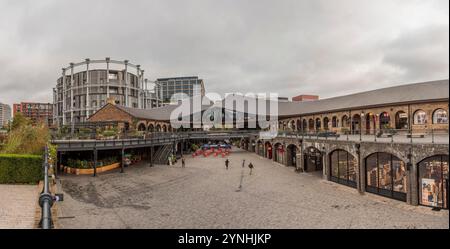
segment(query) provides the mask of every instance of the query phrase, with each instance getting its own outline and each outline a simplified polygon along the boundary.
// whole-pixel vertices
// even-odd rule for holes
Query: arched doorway
[[[353,134],[359,134],[361,131],[361,116],[359,114],[355,114],[354,116],[353,114],[351,125],[353,126],[351,126]]]
[[[330,154],[330,180],[341,184],[356,188],[357,184],[356,182],[358,167],[357,168],[358,163],[356,158],[351,154],[347,151],[338,149],[334,151]]]
[[[243,142],[242,150],[243,149],[247,151],[249,150],[249,140],[245,139],[241,142]]]
[[[322,123],[321,125],[321,119],[320,118],[316,118],[315,125],[315,129],[316,131],[320,131],[321,127]]]
[[[307,131],[308,123],[307,125],[307,120],[305,119],[303,119],[302,124],[302,131],[305,132]]]
[[[309,147],[305,150],[304,157],[304,171],[307,172],[321,171],[323,170],[322,153],[317,148],[313,147]]]
[[[418,180],[419,204],[421,205],[434,207],[448,209],[449,205],[449,159],[448,155],[435,155],[427,158],[418,163]]]
[[[301,121],[299,120],[297,120],[296,123],[296,129],[297,131],[301,131],[302,129],[301,125]]]
[[[140,123],[138,126],[138,131],[146,131],[146,127],[144,123]]]
[[[314,120],[313,119],[309,119],[308,124],[308,131],[310,132],[314,131]]]
[[[291,166],[296,167],[297,165],[296,159],[297,153],[297,146],[293,144],[291,144],[287,146],[287,166]]]
[[[333,116],[332,119],[332,128],[337,128],[338,127],[338,123],[339,123],[336,116]]]
[[[153,124],[150,124],[148,127],[148,131],[150,132],[154,132],[154,128]]]
[[[347,115],[344,115],[341,120],[342,122],[341,127],[346,128],[347,128],[351,125],[349,125],[349,122],[350,124],[349,119]]]
[[[398,129],[408,129],[408,114],[403,111],[398,111],[395,116],[395,128]]]
[[[389,113],[385,112],[382,112],[379,117],[379,125],[380,129],[387,129],[391,128],[390,125],[390,117]]]
[[[256,151],[258,155],[263,156],[264,156],[264,146],[262,142],[260,141],[258,141],[257,144],[257,151]]]
[[[327,117],[326,116],[323,120],[323,126],[324,130],[328,130],[329,128],[329,118]]]
[[[279,163],[283,163],[284,146],[280,143],[276,143],[273,148],[274,157],[274,161]]]
[[[402,160],[391,154],[382,152],[378,152],[369,156],[365,159],[366,171],[366,191],[402,201],[406,201],[407,185],[406,165]]]
[[[376,118],[374,114],[372,113],[367,113],[365,116],[366,133],[367,135],[374,134],[376,127]]]
[[[293,131],[297,130],[296,129],[296,127],[295,120],[294,120],[290,121],[290,123],[289,128]]]
[[[273,153],[272,146],[270,142],[266,142],[265,145],[265,157],[269,159],[272,159],[273,157]]]
[[[165,132],[167,132],[167,126],[165,125],[162,126],[162,131]]]
[[[161,132],[161,125],[158,124],[156,127],[156,132]]]

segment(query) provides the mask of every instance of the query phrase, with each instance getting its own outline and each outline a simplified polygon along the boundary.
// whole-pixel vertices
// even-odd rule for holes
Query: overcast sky
[[[98,59],[109,57],[119,60],[127,59],[136,64],[141,64],[150,80],[162,77],[197,75],[205,80],[206,90],[223,94],[231,91],[250,92],[277,92],[283,96],[290,97],[300,94],[319,94],[322,98],[395,85],[449,78],[449,0],[324,0],[264,1],[258,0],[160,1],[38,0],[0,0],[0,102],[11,104],[22,101],[52,101],[52,90],[63,66],[89,58]]]

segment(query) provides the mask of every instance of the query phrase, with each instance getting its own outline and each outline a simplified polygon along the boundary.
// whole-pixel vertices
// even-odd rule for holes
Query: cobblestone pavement
[[[425,207],[414,207],[401,202],[370,194],[361,195],[354,189],[323,180],[317,174],[295,173],[292,169],[247,152],[235,151],[230,156],[230,170],[225,170],[224,158],[204,157],[193,158],[186,156],[186,168],[181,168],[180,162],[174,166],[156,166],[151,168],[144,163],[126,168],[126,172],[121,174],[117,171],[101,174],[95,178],[91,176],[63,176],[60,181],[66,196],[64,202],[59,203],[59,223],[61,228],[343,228],[449,228],[449,214],[447,210],[437,212]],[[249,169],[241,167],[243,158],[255,165],[253,174],[249,176]],[[242,189],[238,191],[241,178],[243,174]]]
[[[38,196],[38,192],[37,185],[0,185],[0,229],[6,229],[29,228],[33,228],[35,220],[36,204]]]

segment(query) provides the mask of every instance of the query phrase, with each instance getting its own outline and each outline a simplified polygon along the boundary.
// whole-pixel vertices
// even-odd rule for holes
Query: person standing
[[[245,166],[245,159],[243,159],[242,166],[243,169]]]
[[[183,156],[181,159],[182,164],[182,168],[185,168],[185,160]]]
[[[250,168],[250,172],[249,175],[252,175],[252,171],[254,167],[252,163],[250,162],[251,163],[247,166]]]
[[[226,159],[225,164],[227,171],[229,166],[229,161],[230,160]]]

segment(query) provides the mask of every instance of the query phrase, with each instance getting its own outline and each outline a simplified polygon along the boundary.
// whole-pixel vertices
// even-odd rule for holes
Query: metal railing
[[[416,143],[449,144],[449,133],[448,129],[415,129],[411,130],[407,129],[372,129],[368,130],[346,131],[343,132],[326,130],[308,132],[298,131],[278,131],[278,137],[291,137],[324,140],[336,140],[370,142],[411,143],[417,142]]]
[[[63,201],[63,195],[61,194],[52,195],[50,191],[49,176],[49,153],[47,145],[44,152],[44,160],[43,164],[44,178],[43,189],[39,197],[38,201],[41,208],[41,218],[39,223],[39,227],[43,229],[50,229],[54,227],[51,213],[51,209],[55,201]]]

